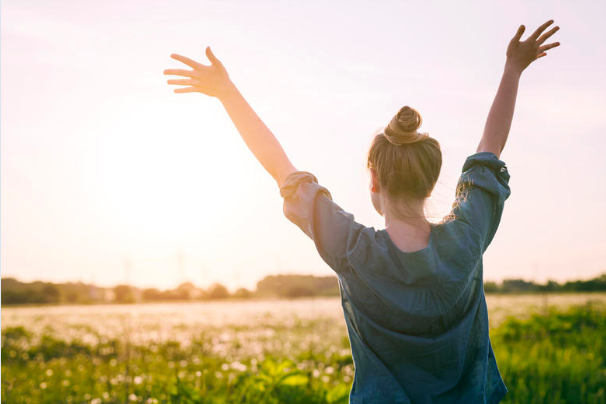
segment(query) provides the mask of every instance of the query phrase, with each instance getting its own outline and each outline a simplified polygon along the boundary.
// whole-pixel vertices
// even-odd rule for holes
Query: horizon
[[[111,289],[123,285],[142,290],[155,288],[161,291],[167,291],[176,289],[183,285],[188,283],[201,290],[210,288],[214,284],[209,284],[203,287],[191,281],[187,280],[170,288],[154,287],[142,287],[135,284],[129,284],[121,283],[110,285],[105,285],[80,281],[68,281],[62,282],[46,281],[38,279],[30,281],[23,281],[13,276],[2,276],[0,280],[8,279],[12,279],[20,283],[26,284],[39,282],[44,283],[59,284],[79,284],[107,289]],[[484,280],[483,284],[490,283],[494,283],[498,285],[502,285],[504,281],[508,281],[521,280],[538,285],[546,285],[549,281],[554,281],[561,285],[567,282],[588,281],[596,279],[606,275],[606,271],[593,277],[570,279],[565,281],[559,282],[552,279],[548,279],[543,282],[538,282],[534,280],[522,278],[505,278],[499,281]],[[216,283],[223,285],[231,293],[235,293],[238,289],[243,288],[253,292],[257,290],[258,283],[267,277],[276,276],[294,276],[329,277],[338,278],[335,274],[322,275],[315,275],[307,273],[278,273],[276,274],[268,274],[258,280],[253,287],[237,286],[232,288],[219,282]]]
[[[312,241],[284,217],[278,187],[250,153],[218,100],[199,94],[174,94],[162,70],[183,67],[169,56],[174,52],[208,65],[203,49],[208,45],[228,69],[231,78],[278,139],[297,169],[312,172],[334,197],[334,201],[367,227],[382,228],[382,218],[372,209],[364,159],[373,136],[404,104],[417,108],[425,120],[420,129],[440,141],[444,159],[441,173],[427,209],[433,223],[449,213],[464,158],[474,154],[503,69],[507,44],[521,23],[529,29],[554,18],[561,45],[529,68],[522,77],[511,131],[501,158],[510,170],[512,193],[505,206],[499,229],[484,256],[484,282],[523,279],[540,283],[595,278],[606,271],[606,215],[600,214],[606,195],[606,160],[602,154],[606,144],[606,50],[600,41],[606,36],[600,17],[606,13],[606,3],[553,4],[548,2],[493,4],[346,3],[283,4],[230,1],[219,3],[185,1],[150,7],[140,0],[102,2],[93,7],[73,0],[50,4],[11,0],[0,4],[1,273],[3,277],[59,283],[71,281],[104,285],[130,284],[142,288],[172,288],[188,280],[202,288],[218,281],[229,289],[250,288],[265,276],[281,274],[335,275],[319,256]]]

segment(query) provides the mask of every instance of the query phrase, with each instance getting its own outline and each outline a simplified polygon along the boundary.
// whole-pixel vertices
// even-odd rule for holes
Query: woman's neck
[[[401,251],[408,252],[412,252],[421,250],[425,248],[429,245],[431,233],[431,223],[425,218],[422,205],[404,212],[399,211],[397,216],[387,211],[385,215],[385,229],[391,240]]]
[[[397,206],[397,213],[395,213],[396,207],[390,206],[386,209],[384,217],[385,219],[385,229],[387,229],[399,231],[428,233],[429,231],[430,222],[425,218],[424,209],[424,200],[420,200],[416,201],[408,201],[407,205],[403,205]]]

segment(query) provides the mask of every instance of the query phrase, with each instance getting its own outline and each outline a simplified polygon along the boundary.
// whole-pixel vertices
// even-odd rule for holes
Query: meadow
[[[26,307],[2,308],[2,403],[347,403],[355,372],[339,297],[289,300],[258,300],[160,304]],[[509,390],[504,403],[606,403],[606,293],[589,294],[488,295],[491,338],[501,373]]]

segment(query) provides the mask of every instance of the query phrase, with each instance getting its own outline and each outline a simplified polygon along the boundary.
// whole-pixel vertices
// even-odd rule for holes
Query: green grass
[[[574,307],[564,312],[553,308],[543,315],[533,314],[530,319],[521,321],[511,317],[491,333],[491,339],[499,368],[507,386],[510,390],[503,401],[509,403],[549,403],[553,404],[574,403],[606,403],[606,316],[603,306],[595,307],[590,304]]]
[[[202,331],[172,339],[150,338],[144,343],[135,343],[128,334],[108,336],[92,327],[78,327],[70,331],[48,327],[36,333],[21,326],[5,327],[2,332],[2,403],[13,403],[291,403],[347,403],[353,376],[353,364],[347,339],[330,318],[285,321],[268,318],[254,327],[241,325],[204,327]],[[606,403],[606,311],[603,304],[587,304],[562,310],[552,308],[546,313],[533,315],[528,319],[520,320],[510,317],[490,332],[499,368],[509,390],[504,403]],[[173,335],[179,334],[179,327],[174,327]]]

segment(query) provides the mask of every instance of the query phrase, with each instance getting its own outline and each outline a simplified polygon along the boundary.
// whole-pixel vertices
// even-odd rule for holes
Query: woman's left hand
[[[184,63],[194,70],[169,69],[164,71],[164,75],[173,75],[185,77],[187,79],[172,79],[167,81],[168,84],[180,85],[187,86],[182,88],[178,88],[173,91],[176,93],[183,93],[198,92],[215,97],[220,98],[229,92],[234,87],[224,66],[215,56],[209,46],[206,49],[206,55],[211,62],[210,66],[204,65],[194,61],[186,57],[176,54],[171,55],[172,58]]]
[[[560,43],[556,42],[545,45],[542,44],[550,37],[559,30],[558,25],[542,35],[540,34],[555,21],[549,20],[538,28],[524,41],[520,41],[522,35],[525,29],[524,25],[521,25],[515,35],[511,40],[508,46],[506,53],[507,58],[506,65],[510,67],[520,74],[533,62],[538,59],[547,55],[546,51],[560,45]]]

